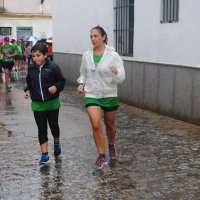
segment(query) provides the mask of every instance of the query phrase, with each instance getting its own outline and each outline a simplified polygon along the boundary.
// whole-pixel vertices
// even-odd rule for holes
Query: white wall
[[[139,61],[150,62],[179,65],[195,67],[200,67],[200,11],[199,13],[200,4],[200,0],[180,0],[179,17],[179,23],[160,23],[161,15],[161,0],[135,0],[135,18],[134,47],[134,60]],[[100,4],[99,1],[83,0],[61,0],[57,1],[54,1],[53,10],[53,26],[54,48],[54,52],[82,54],[87,49],[90,44],[89,31],[93,26],[100,25],[104,27],[108,34],[109,44],[113,46],[114,44],[114,36],[113,32],[114,26],[114,9],[113,0],[102,0]]]
[[[27,13],[40,14],[42,13],[47,14],[51,14],[52,12],[52,0],[45,0],[42,8],[41,1],[42,0],[4,0],[4,7],[6,11],[6,12],[17,13]]]
[[[12,27],[12,33],[11,38],[16,38],[17,28],[18,27],[32,27],[33,31],[33,35],[39,38],[47,38],[52,36],[52,19],[50,18],[42,18],[44,17],[38,18],[28,18],[29,15],[34,14],[32,15],[37,14],[42,16],[44,14],[51,15],[52,13],[52,0],[44,0],[43,7],[41,4],[41,0],[4,0],[4,3],[5,13],[26,14],[26,18],[15,18],[14,14],[12,18],[3,18],[5,17],[0,18],[0,26],[5,27]]]
[[[93,27],[99,25],[104,28],[108,35],[108,43],[113,46],[113,18],[114,20],[113,0],[100,0],[102,1],[88,0],[58,0],[54,1],[53,8],[53,32],[54,48],[54,52],[82,54],[85,50],[87,50],[90,45],[89,31]]]
[[[196,67],[200,67],[200,14],[199,10],[200,6],[200,0],[180,0],[179,19],[179,23],[172,23],[162,24],[160,23],[161,11],[161,0],[135,0],[135,27],[134,50],[134,57],[136,60],[143,61],[173,64]]]
[[[52,36],[52,20],[50,19],[16,19],[4,18],[0,18],[0,25],[3,27],[12,27],[13,31],[12,29],[13,35],[9,37],[14,38],[16,38],[16,28],[19,27],[32,27],[33,29],[33,35],[39,38],[46,34],[47,38]]]

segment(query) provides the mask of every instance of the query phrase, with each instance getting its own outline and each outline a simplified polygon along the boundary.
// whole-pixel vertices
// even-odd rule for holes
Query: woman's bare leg
[[[106,128],[106,133],[108,140],[108,144],[110,145],[114,145],[116,133],[116,126],[115,121],[116,115],[116,111],[111,111],[113,112],[104,112],[104,121]]]
[[[92,127],[93,132],[93,136],[97,149],[99,153],[100,154],[104,154],[105,156],[105,139],[103,134],[102,125],[102,120],[101,107],[97,106],[89,106],[87,109],[87,111]]]

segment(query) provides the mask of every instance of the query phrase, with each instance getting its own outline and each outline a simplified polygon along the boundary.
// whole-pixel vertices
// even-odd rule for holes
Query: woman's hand
[[[118,70],[116,66],[111,66],[109,69],[112,73],[117,74],[118,72]]]
[[[28,89],[25,93],[24,91],[24,98],[27,99],[30,97],[30,91]]]
[[[84,85],[83,84],[79,84],[79,86],[77,88],[77,94],[82,94],[84,91]]]
[[[52,94],[53,94],[57,92],[57,87],[56,86],[52,86],[48,88],[48,89],[51,95]]]

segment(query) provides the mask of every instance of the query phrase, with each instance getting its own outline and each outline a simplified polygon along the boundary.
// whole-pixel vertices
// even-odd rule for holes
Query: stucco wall
[[[179,23],[166,23],[162,24],[160,23],[161,15],[161,0],[135,0],[135,10],[134,45],[134,60],[139,61],[180,65],[191,67],[200,67],[200,50],[199,46],[200,42],[200,28],[199,24],[200,14],[199,10],[200,4],[199,0],[180,0],[179,17]],[[101,7],[97,1],[83,0],[85,1],[76,0],[70,1],[60,0],[58,1],[54,1],[53,20],[54,50],[56,52],[81,54],[85,51],[90,43],[89,36],[89,32],[90,28],[98,24],[105,28],[109,36],[109,44],[113,46],[114,44],[114,1],[110,0],[110,1],[105,0],[101,1]]]
[[[104,27],[108,35],[109,44],[113,46],[113,22],[114,18],[113,9],[113,0],[103,0],[99,1],[89,0],[74,0],[72,1],[60,0],[58,1],[54,1],[53,8],[53,26],[54,48],[54,52],[69,53],[75,53],[77,54],[82,53],[87,50],[90,45],[90,36],[89,30],[93,27],[99,25]]]
[[[199,24],[200,14],[199,10],[200,4],[199,0],[180,0],[179,17],[179,23],[166,23],[162,24],[160,23],[161,15],[161,9],[160,0],[135,0],[135,23],[134,46],[134,56],[135,60],[152,62],[159,63],[173,64],[196,67],[200,67],[200,50],[199,46],[200,42],[200,22]]]
[[[14,38],[16,38],[16,28],[19,27],[32,27],[33,29],[33,35],[39,38],[44,38],[45,35],[48,39],[48,37],[52,36],[52,20],[50,19],[16,19],[12,19],[2,18],[1,20],[0,18],[0,23],[3,28],[3,26],[8,27],[12,27],[13,30],[12,31],[13,34],[9,37]]]
[[[45,0],[42,7],[41,2],[41,0],[4,0],[4,8],[6,12],[17,13],[29,13],[40,14],[42,13],[47,14],[51,14],[52,12],[52,0]]]
[[[32,36],[35,36],[39,38],[47,38],[52,36],[52,17],[51,19],[52,11],[52,0],[44,0],[43,6],[41,3],[41,0],[4,0],[4,2],[3,7],[5,12],[1,13],[0,22],[0,26],[3,27],[12,27],[12,34],[9,38],[17,38],[17,28],[27,28],[31,27],[33,32]]]
[[[200,70],[195,68],[157,64],[153,63],[130,61],[124,60],[125,69],[126,73],[126,78],[124,82],[118,87],[118,93],[120,98],[122,102],[149,110],[172,117],[196,124],[200,125],[200,108],[199,104],[200,100]],[[81,61],[81,55],[71,54],[55,53],[54,58],[55,62],[60,66],[66,79],[67,79],[67,84],[77,85],[77,79],[79,76],[79,72]]]
[[[200,124],[200,109],[199,105],[200,99],[200,92],[199,88],[200,82],[200,50],[199,46],[200,42],[200,28],[199,24],[200,14],[199,10],[200,4],[200,0],[181,0],[179,11],[179,23],[160,24],[161,14],[161,0],[135,0],[135,9],[134,46],[134,58],[125,59],[126,80],[119,88],[119,95],[123,102],[144,108],[193,123]],[[102,0],[100,7],[97,1],[92,1],[86,0],[82,1],[78,0],[69,1],[62,0],[54,2],[53,25],[55,60],[61,67],[69,83],[75,84],[78,77],[81,58],[81,54],[87,49],[90,43],[89,34],[90,28],[98,24],[104,27],[108,33],[111,45],[114,45],[113,41],[114,37],[113,31],[114,27],[114,9],[113,1]]]

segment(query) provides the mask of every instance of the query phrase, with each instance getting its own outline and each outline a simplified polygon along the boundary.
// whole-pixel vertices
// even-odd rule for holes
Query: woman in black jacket
[[[38,129],[38,137],[41,149],[42,155],[39,164],[43,166],[49,161],[48,148],[48,142],[47,123],[48,121],[51,131],[54,138],[54,156],[56,157],[60,156],[61,152],[60,139],[60,131],[58,121],[59,111],[60,105],[59,94],[64,88],[65,82],[65,78],[64,78],[60,69],[58,65],[53,62],[48,60],[47,55],[48,50],[45,44],[41,43],[37,43],[36,45],[32,47],[31,51],[32,55],[33,63],[29,65],[26,79],[27,85],[24,91],[24,98],[31,98],[33,104],[31,104],[35,119]]]

